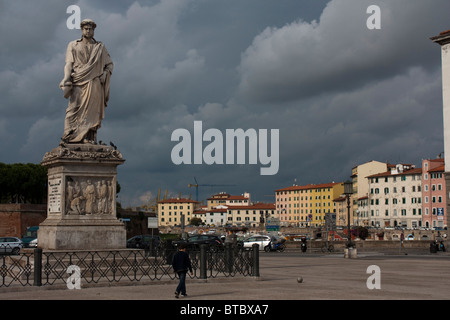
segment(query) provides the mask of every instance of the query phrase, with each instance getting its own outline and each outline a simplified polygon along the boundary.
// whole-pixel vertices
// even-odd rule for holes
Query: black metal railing
[[[13,285],[32,286],[44,286],[58,284],[65,284],[69,287],[84,284],[98,284],[105,283],[173,280],[177,278],[172,268],[172,259],[176,250],[171,244],[163,244],[155,248],[102,251],[75,251],[71,252],[55,251],[44,251],[35,248],[33,252],[21,253],[17,255],[0,255],[0,287],[8,287]],[[248,276],[259,277],[259,253],[257,245],[248,250],[226,244],[223,250],[210,251],[206,245],[189,251],[193,270],[193,274],[188,276],[194,279],[204,279],[222,277]]]

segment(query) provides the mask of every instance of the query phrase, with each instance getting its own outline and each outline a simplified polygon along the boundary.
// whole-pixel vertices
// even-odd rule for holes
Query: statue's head
[[[96,24],[93,20],[89,19],[86,19],[82,20],[80,24],[80,27],[82,30],[85,25],[89,25],[94,29],[96,28]]]
[[[94,31],[96,27],[96,25],[94,21],[90,19],[83,19],[85,20],[81,21],[80,25],[82,33],[82,37],[90,39],[93,38],[94,34]]]

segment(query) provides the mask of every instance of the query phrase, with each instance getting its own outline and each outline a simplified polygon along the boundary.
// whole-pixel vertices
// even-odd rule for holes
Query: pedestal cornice
[[[115,165],[121,164],[126,161],[122,157],[122,155],[119,150],[115,147],[103,145],[85,144],[60,144],[60,145],[44,155],[41,165],[46,166],[50,166],[64,162],[75,162],[80,161],[87,164],[91,162],[96,164],[100,162],[104,163],[106,162],[110,162]]]

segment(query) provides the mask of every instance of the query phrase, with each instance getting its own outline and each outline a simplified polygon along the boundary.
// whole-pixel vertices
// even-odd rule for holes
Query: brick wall
[[[11,236],[22,237],[28,227],[38,225],[45,220],[47,216],[46,212],[47,208],[46,204],[0,204],[0,236]]]

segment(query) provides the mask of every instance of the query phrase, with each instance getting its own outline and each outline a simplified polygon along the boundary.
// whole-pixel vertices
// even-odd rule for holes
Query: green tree
[[[357,230],[357,234],[360,239],[363,240],[367,239],[367,238],[369,234],[369,232],[367,228],[362,226],[358,226],[356,232]]]
[[[198,226],[202,224],[202,219],[200,218],[192,218],[190,221],[190,225]]]
[[[45,203],[47,196],[47,168],[37,164],[28,163],[26,164],[19,163],[13,164],[8,164],[0,163],[0,203]]]

